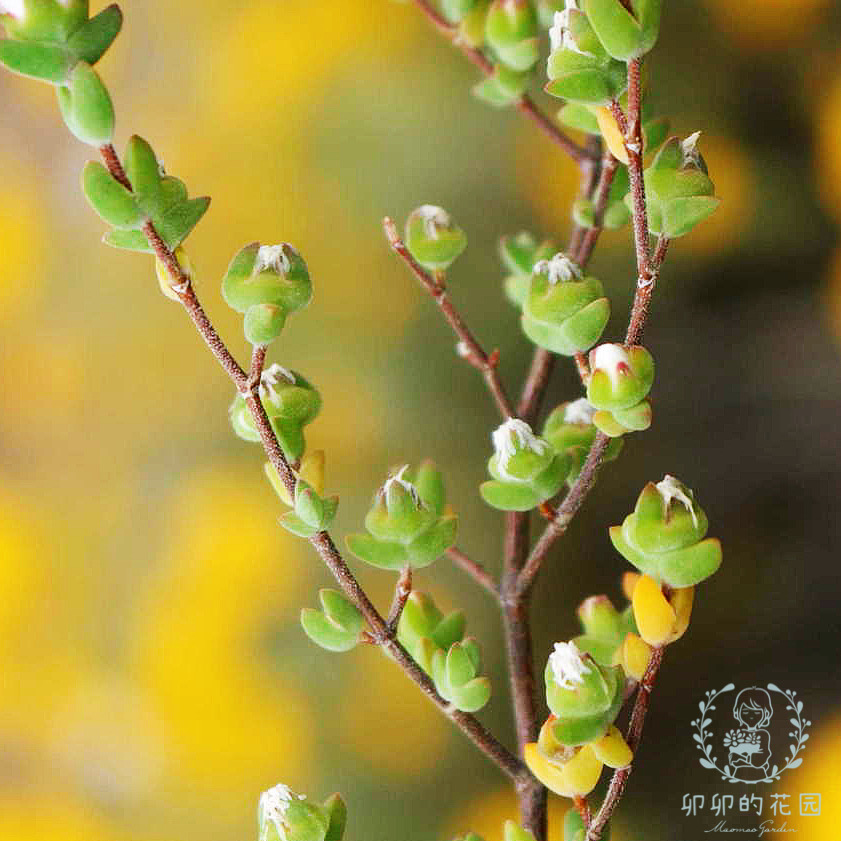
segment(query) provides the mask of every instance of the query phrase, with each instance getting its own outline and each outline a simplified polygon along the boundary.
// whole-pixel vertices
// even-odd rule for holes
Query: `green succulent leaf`
[[[79,59],[92,65],[97,63],[114,41],[119,33],[123,23],[123,16],[121,10],[116,4],[112,4],[84,23],[71,35],[67,42],[67,46]]]
[[[75,57],[62,46],[57,44],[18,41],[10,39],[0,41],[0,63],[12,72],[24,76],[56,84],[64,83],[76,61]]]

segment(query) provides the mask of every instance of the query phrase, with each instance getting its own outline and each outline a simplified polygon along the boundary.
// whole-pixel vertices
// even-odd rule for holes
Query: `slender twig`
[[[627,732],[626,741],[634,754],[638,750],[641,740],[645,719],[648,709],[652,690],[662,662],[663,648],[657,648],[653,651],[651,659],[638,689]],[[589,825],[585,841],[598,841],[615,810],[623,794],[632,769],[632,764],[615,771],[609,785],[607,794],[601,806]]]
[[[263,345],[255,345],[253,348],[250,370],[246,387],[249,392],[253,392],[255,388],[259,386],[265,362],[267,350],[267,346]]]
[[[554,519],[548,522],[543,533],[533,548],[520,574],[518,582],[518,591],[525,592],[531,587],[540,568],[554,542],[565,533],[570,523],[582,505],[593,485],[603,456],[610,439],[602,433],[598,433],[596,437],[580,474],[556,510]]]
[[[394,633],[356,580],[328,533],[323,531],[309,539],[344,591],[360,611],[368,623],[371,637],[384,648],[431,701],[469,737],[477,747],[519,786],[527,785],[532,778],[525,765],[492,735],[473,715],[456,709],[439,695],[432,681],[397,640]],[[267,456],[290,494],[294,493],[296,477],[280,446],[255,387],[249,390],[249,378],[234,359],[205,314],[192,288],[191,280],[160,236],[151,221],[147,220],[142,229],[157,257],[180,283],[174,287],[199,332],[246,401]],[[130,188],[130,183],[113,148],[104,146],[103,159],[112,175]]]
[[[578,145],[569,137],[546,115],[540,109],[528,95],[524,94],[516,104],[517,108],[537,125],[549,139],[577,162],[587,159],[591,156],[587,149]],[[449,40],[487,77],[494,73],[494,64],[479,50],[471,47],[459,38],[458,28],[450,25],[439,13],[429,0],[414,0],[416,6],[441,34]]]
[[[383,220],[383,226],[386,237],[392,249],[403,261],[435,301],[453,331],[459,339],[458,352],[466,361],[482,374],[501,415],[506,419],[513,416],[513,409],[497,370],[498,356],[497,351],[487,354],[472,334],[460,314],[456,310],[447,292],[446,286],[441,275],[433,276],[417,263],[406,246],[400,238],[393,220],[387,217]]]
[[[532,636],[529,617],[530,593],[518,590],[517,586],[520,570],[528,552],[530,526],[528,513],[508,512],[506,516],[504,564],[500,589],[510,680],[518,743],[521,754],[526,744],[536,739],[538,727]],[[539,839],[545,839],[547,832],[547,791],[535,779],[530,787],[525,787],[518,792],[522,823]]]
[[[539,411],[544,396],[556,364],[557,356],[547,349],[538,347],[534,352],[530,369],[527,376],[518,408],[518,415],[527,422],[533,425]]]
[[[660,270],[666,256],[670,240],[661,234],[658,239],[654,254],[651,260],[650,269],[651,273],[649,281],[642,285],[638,284],[632,308],[631,316],[625,340],[625,344],[629,346],[639,344],[642,338],[645,326],[647,322],[651,297],[658,279]]]
[[[583,194],[591,198],[594,205],[594,224],[589,228],[573,227],[567,253],[581,268],[585,268],[591,258],[601,232],[610,188],[620,162],[606,150],[600,168],[582,165],[582,186],[589,191]],[[544,348],[536,348],[518,408],[518,415],[533,425],[558,357]],[[590,375],[585,356],[581,355],[576,357],[576,365],[583,384]],[[598,180],[594,185],[593,178],[598,173]]]
[[[484,566],[471,558],[457,547],[451,547],[446,554],[453,563],[469,575],[496,599],[499,600],[499,589],[494,579],[487,571]]]
[[[391,607],[389,611],[387,622],[389,628],[392,632],[396,632],[399,621],[406,603],[412,591],[412,569],[410,565],[406,565],[401,572],[397,582]]]
[[[633,202],[633,224],[637,269],[637,286],[626,338],[626,344],[637,344],[641,338],[648,316],[650,297],[668,248],[668,239],[661,236],[653,258],[650,249],[643,170],[643,153],[641,119],[641,100],[640,59],[628,63],[628,113],[627,118],[617,101],[611,104],[611,109],[623,135],[629,160],[629,177]],[[564,533],[592,487],[609,439],[602,433],[598,433],[580,475],[558,508],[556,518],[549,522],[525,564],[520,577],[519,585],[524,592],[531,586],[552,545]],[[611,182],[600,180],[599,195],[606,201]]]

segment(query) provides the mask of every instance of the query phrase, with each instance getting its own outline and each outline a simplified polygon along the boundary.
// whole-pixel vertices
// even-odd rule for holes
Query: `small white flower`
[[[523,481],[507,472],[508,465],[511,458],[519,451],[528,450],[538,455],[545,455],[551,448],[550,444],[534,434],[528,423],[516,418],[511,418],[495,430],[492,434],[492,440],[497,458],[497,468],[500,475],[507,479],[514,481]]]
[[[685,167],[691,164],[698,168],[701,168],[701,158],[700,153],[697,148],[697,144],[702,132],[698,131],[684,139],[681,144],[683,159],[683,166]]]
[[[438,239],[439,235],[439,229],[451,226],[451,217],[443,208],[436,206],[427,204],[418,208],[418,212],[423,220],[425,233],[429,239]]]
[[[285,252],[287,245],[285,243],[271,246],[261,246],[258,251],[254,269],[255,274],[269,269],[279,272],[286,273],[290,272],[291,266],[289,260]]]
[[[296,795],[287,785],[279,784],[265,792],[260,796],[258,811],[261,823],[260,839],[263,841],[267,838],[270,825],[274,825],[281,839],[286,839],[286,830],[284,819],[290,804],[296,800],[306,800],[305,795]]]
[[[549,260],[542,260],[534,265],[533,270],[534,274],[547,274],[549,282],[554,285],[562,281],[570,281],[580,279],[583,275],[581,268],[562,253],[558,252]]]
[[[295,376],[292,372],[276,363],[274,363],[267,369],[263,371],[260,382],[259,391],[261,399],[269,399],[276,406],[280,406],[280,397],[275,388],[280,380],[284,380],[290,384],[295,384],[296,380]]]
[[[574,642],[565,643],[555,643],[553,652],[550,656],[549,661],[555,681],[561,687],[565,689],[575,689],[577,685],[583,684],[585,675],[591,672]]]
[[[582,398],[570,403],[565,407],[564,416],[565,423],[591,425],[595,409],[586,398]]]
[[[388,494],[390,487],[394,484],[400,485],[404,490],[410,494],[415,505],[419,506],[423,505],[416,487],[410,482],[404,478],[404,473],[409,468],[408,464],[402,466],[397,473],[389,478],[384,484],[381,491],[384,496]]]
[[[588,57],[595,57],[592,53],[580,49],[572,37],[570,31],[570,11],[580,11],[576,0],[566,0],[565,10],[554,12],[553,23],[549,32],[551,49],[553,53],[560,49],[568,49]]]
[[[662,498],[667,510],[672,500],[677,500],[689,511],[696,529],[698,525],[698,518],[691,490],[682,485],[679,480],[672,476],[667,474],[662,481],[655,485]]]
[[[23,0],[0,0],[0,14],[8,14],[20,20],[24,19],[25,12]]]
[[[598,346],[592,353],[591,360],[593,371],[602,370],[608,375],[614,388],[618,385],[620,372],[623,368],[630,369],[630,360],[627,352],[623,345],[609,343]]]
[[[458,341],[455,347],[457,355],[462,358],[467,358],[470,354],[470,349],[467,344],[467,343],[463,341]]]

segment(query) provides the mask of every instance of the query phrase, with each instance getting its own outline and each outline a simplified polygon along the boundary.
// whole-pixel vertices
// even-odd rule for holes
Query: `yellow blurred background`
[[[312,648],[298,626],[297,614],[329,580],[311,550],[276,526],[279,505],[263,476],[260,452],[232,436],[226,414],[233,392],[179,309],[160,296],[149,259],[108,249],[77,185],[87,152],[64,134],[48,87],[0,74],[0,602],[0,841],[215,841],[253,838],[256,797],[279,780],[320,798],[340,789],[351,807],[349,838],[431,839],[475,829],[495,841],[514,810],[503,781],[373,649],[340,656]],[[537,657],[575,630],[573,607],[590,592],[617,594],[622,562],[610,549],[604,529],[626,513],[643,483],[672,471],[694,486],[726,548],[725,568],[701,593],[692,633],[669,658],[640,760],[614,838],[696,837],[680,810],[680,796],[706,785],[688,733],[698,687],[769,679],[799,688],[816,728],[798,779],[783,777],[784,790],[824,790],[824,820],[796,819],[801,841],[834,839],[839,803],[834,765],[841,743],[837,657],[841,373],[837,343],[841,328],[841,60],[839,11],[830,0],[690,0],[666,5],[663,41],[653,56],[652,99],[681,135],[703,128],[702,148],[724,204],[712,220],[673,247],[657,299],[648,343],[658,358],[657,421],[603,477],[581,520],[558,548],[535,603]],[[379,220],[429,201],[449,208],[471,237],[471,247],[452,273],[453,295],[484,343],[502,349],[503,373],[512,384],[525,371],[529,352],[502,294],[495,240],[524,227],[565,240],[575,169],[517,114],[488,110],[468,95],[475,73],[408,6],[381,0],[258,0],[237,6],[220,0],[126,0],[126,27],[100,66],[117,104],[119,146],[134,132],[145,135],[194,195],[212,195],[212,208],[188,242],[205,308],[242,359],[241,318],[223,306],[217,287],[229,259],[246,241],[290,241],[305,255],[317,288],[314,305],[291,320],[271,358],[307,373],[326,403],[307,440],[328,452],[328,487],[342,497],[337,533],[357,529],[372,492],[393,464],[432,456],[446,469],[451,500],[462,517],[461,546],[497,570],[501,521],[477,500],[495,415],[472,371],[458,362],[447,330],[383,243]],[[442,561],[416,577],[444,607],[464,606],[495,681],[495,696],[484,717],[510,741],[501,637],[489,602]],[[628,230],[606,236],[594,265],[614,301],[616,336],[631,296],[632,256]],[[385,605],[393,577],[361,568],[359,577]],[[552,392],[553,405],[576,394],[573,370],[563,370]]]

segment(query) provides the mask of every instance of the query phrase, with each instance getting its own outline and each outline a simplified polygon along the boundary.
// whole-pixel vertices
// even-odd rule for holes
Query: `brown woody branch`
[[[547,137],[578,163],[591,157],[588,150],[578,145],[559,128],[549,117],[544,114],[531,98],[526,93],[516,104],[517,108],[538,126]],[[429,0],[414,0],[416,6],[441,34],[450,41],[487,77],[494,73],[494,64],[479,50],[471,47],[460,39],[458,28],[451,25],[442,17]]]
[[[371,636],[386,650],[431,701],[471,739],[478,748],[519,785],[527,784],[532,778],[523,762],[509,751],[472,715],[455,709],[437,693],[433,683],[398,641],[393,631],[362,589],[327,532],[320,532],[309,540],[340,585],[368,622]],[[174,254],[160,237],[150,219],[142,227],[147,240],[157,256],[178,283],[173,287],[202,337],[244,398],[253,418],[266,454],[290,494],[294,494],[296,478],[278,442],[259,396],[259,374],[255,379],[252,375],[263,365],[264,353],[257,349],[250,374],[246,374],[234,359],[205,314],[192,287],[191,279],[178,262]],[[131,185],[113,147],[109,144],[100,150],[105,164],[112,176],[129,189]]]
[[[432,275],[417,263],[399,236],[392,218],[384,217],[383,226],[386,237],[392,249],[403,261],[434,300],[459,340],[458,352],[468,363],[481,373],[502,417],[506,419],[513,416],[513,409],[497,370],[498,358],[498,351],[487,354],[475,338],[454,306],[450,298],[442,275]]]

